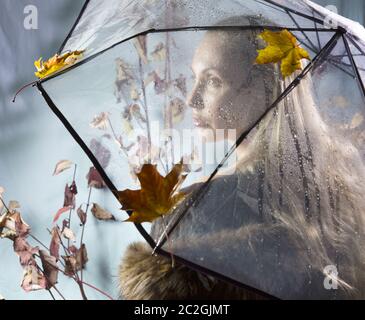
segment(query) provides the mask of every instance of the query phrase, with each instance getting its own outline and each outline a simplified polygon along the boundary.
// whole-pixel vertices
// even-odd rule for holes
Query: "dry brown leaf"
[[[114,216],[109,212],[101,207],[96,203],[93,203],[93,208],[92,206],[91,211],[95,218],[96,218],[99,220],[116,220]]]
[[[160,78],[160,77],[156,71],[154,71],[150,73],[145,81],[146,85],[146,87],[149,83],[153,82],[154,84],[154,89],[156,94],[158,95],[164,93],[169,87],[168,83],[164,80]]]
[[[46,288],[49,289],[53,287],[58,281],[58,268],[56,259],[54,256],[50,256],[46,251],[40,249],[39,253],[42,264],[44,275],[47,281]]]
[[[13,211],[13,210],[21,208],[20,207],[20,205],[18,201],[12,200],[10,201],[9,202],[8,207],[9,211]]]
[[[186,106],[185,102],[179,98],[176,98],[171,101],[170,100],[169,111],[172,115],[172,120],[174,124],[176,124],[180,122],[184,119],[185,114]]]
[[[166,50],[164,44],[161,42],[156,46],[154,50],[151,54],[152,57],[154,61],[162,61],[166,59]]]
[[[59,260],[59,256],[60,240],[60,235],[61,237],[60,231],[58,226],[56,226],[52,229],[51,233],[52,239],[51,237],[50,250],[50,254],[58,260]]]
[[[141,123],[146,123],[147,121],[145,116],[143,115],[142,115],[140,106],[137,104],[132,104],[130,107],[130,112],[133,117],[138,121],[143,122]]]
[[[64,207],[58,210],[53,220],[53,223],[55,223],[63,213],[67,212],[72,209],[72,206],[66,206],[68,207]]]
[[[84,269],[85,266],[88,261],[88,257],[86,247],[83,243],[80,249],[76,249],[74,246],[72,250],[70,250],[73,254],[70,256],[62,256],[65,262],[65,271],[66,275],[73,276],[76,272],[82,270],[80,269]]]
[[[102,130],[106,130],[108,128],[109,118],[110,113],[108,112],[101,112],[100,114],[95,116],[90,124],[91,127],[94,128]]]
[[[67,227],[63,228],[63,229],[62,233],[61,233],[63,237],[73,242],[76,242],[76,237],[74,233],[70,228]]]
[[[54,171],[53,176],[57,175],[66,170],[70,168],[71,167],[73,163],[71,161],[67,160],[62,160],[57,163]]]
[[[30,264],[32,264],[36,265],[36,262],[34,258],[34,255],[39,253],[39,251],[38,247],[33,247],[28,243],[24,237],[17,236],[14,240],[13,245],[14,252],[18,255],[21,266],[26,266]]]
[[[75,182],[74,180],[70,186],[69,187],[67,183],[65,187],[64,198],[64,202],[63,207],[70,207],[75,208],[75,200],[77,192],[77,187]]]
[[[19,212],[12,210],[14,211],[9,211],[5,214],[1,216],[0,217],[0,237],[3,238],[8,238],[12,240],[14,240],[14,238],[19,236],[23,237],[27,235],[29,233],[30,229],[29,225],[25,223],[21,216]]]
[[[133,68],[122,59],[121,58],[117,58],[116,60],[117,80],[120,84],[128,83],[134,79],[132,69]]]
[[[73,276],[76,272],[76,257],[72,256],[62,256],[65,262],[65,274],[69,276]]]
[[[135,101],[137,101],[139,99],[140,95],[136,87],[134,86],[133,86],[130,91],[130,98]]]
[[[87,220],[87,216],[86,212],[82,210],[82,206],[80,206],[77,210],[77,214],[80,220],[81,224],[85,225],[83,224],[85,224]]]
[[[85,269],[84,268],[85,266],[88,261],[88,256],[86,246],[85,244],[82,244],[81,248],[77,250],[75,254],[76,256],[76,266],[77,270]]]
[[[47,285],[47,282],[45,277],[39,270],[36,266],[37,265],[29,265],[24,268],[23,273],[23,277],[22,281],[21,286],[26,292],[34,291],[38,290],[45,289]]]
[[[183,96],[184,97],[186,97],[187,93],[187,90],[186,79],[181,73],[180,76],[176,79],[174,81],[174,86],[179,89]]]
[[[96,169],[95,167],[91,167],[87,176],[88,184],[89,187],[93,187],[97,189],[102,189],[106,187],[106,185],[104,181],[99,173]]]

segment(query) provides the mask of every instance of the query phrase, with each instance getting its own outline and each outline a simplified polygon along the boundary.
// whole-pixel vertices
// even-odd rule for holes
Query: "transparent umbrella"
[[[73,28],[59,50],[60,55],[83,50],[83,58],[67,68],[49,74],[37,82],[37,86],[50,107],[88,156],[110,189],[121,202],[129,215],[141,213],[150,201],[165,196],[161,179],[152,179],[156,169],[162,177],[178,168],[186,174],[179,181],[184,198],[159,211],[161,216],[154,220],[151,228],[141,220],[134,220],[137,228],[155,252],[226,281],[278,298],[365,298],[364,199],[361,188],[365,178],[364,157],[365,124],[364,120],[365,32],[360,25],[332,13],[309,1],[273,0],[178,1],[146,0],[88,0],[85,4]],[[140,212],[121,198],[119,191],[141,189],[141,183],[147,193],[140,198]],[[167,194],[172,197],[176,185],[170,181]]]

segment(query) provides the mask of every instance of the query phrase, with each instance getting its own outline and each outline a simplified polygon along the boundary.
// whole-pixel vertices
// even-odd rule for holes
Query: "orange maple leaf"
[[[182,175],[183,164],[181,163],[175,165],[169,174],[165,177],[161,176],[157,169],[157,165],[145,164],[137,175],[139,182],[140,180],[141,190],[130,190],[118,191],[117,193],[119,200],[122,205],[122,210],[128,210],[132,211],[132,215],[124,221],[138,223],[147,222],[151,222],[157,218],[167,214],[187,195],[182,192],[177,192],[187,175]]]

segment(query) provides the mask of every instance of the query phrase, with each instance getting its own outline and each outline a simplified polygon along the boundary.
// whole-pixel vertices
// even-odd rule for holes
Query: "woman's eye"
[[[222,81],[218,78],[216,77],[212,77],[207,80],[207,85],[214,88],[218,88],[222,85]]]

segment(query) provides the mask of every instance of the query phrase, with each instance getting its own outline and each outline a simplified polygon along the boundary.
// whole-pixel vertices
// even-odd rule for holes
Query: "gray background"
[[[72,171],[67,171],[57,177],[51,176],[55,165],[61,159],[70,159],[79,165],[76,178],[79,188],[78,203],[87,201],[87,189],[85,176],[91,164],[86,156],[49,109],[35,88],[28,88],[18,98],[15,104],[10,103],[14,92],[24,84],[35,80],[33,62],[41,56],[47,58],[56,52],[75,20],[83,4],[83,0],[74,1],[70,0],[0,0],[0,56],[0,185],[6,188],[5,200],[17,199],[21,204],[21,211],[25,220],[32,226],[32,233],[48,245],[49,237],[45,228],[51,228],[53,215],[62,206],[64,185],[72,179]],[[141,238],[132,224],[114,223],[101,223],[89,218],[84,239],[89,251],[89,261],[84,280],[104,290],[116,298],[117,294],[116,280],[118,263],[125,247],[128,243]],[[50,299],[49,295],[45,290],[26,294],[20,287],[22,272],[9,240],[0,240],[0,294],[9,299]],[[338,12],[363,24],[365,17],[365,1],[361,0],[318,0],[314,2],[324,5],[332,4],[337,6]],[[115,215],[120,220],[125,218],[109,191],[97,191],[92,194],[92,201],[100,203]],[[39,15],[38,30],[26,30],[23,25],[24,15],[23,10],[28,3],[37,6]],[[60,277],[58,287],[67,299],[79,299],[80,295],[78,289],[71,280]],[[87,296],[91,299],[103,299],[100,293],[87,289]],[[72,227],[77,231],[79,226],[75,223]]]

